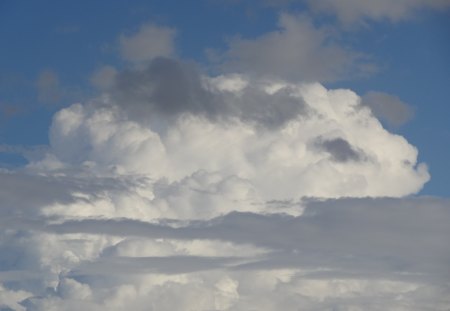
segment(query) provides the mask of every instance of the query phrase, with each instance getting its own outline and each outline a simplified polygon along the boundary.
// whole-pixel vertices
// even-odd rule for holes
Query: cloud
[[[114,85],[116,77],[118,73],[117,69],[112,66],[108,65],[107,65],[98,69],[91,75],[90,80],[91,84],[95,87],[100,90],[109,90]]]
[[[448,201],[430,198],[396,199],[381,198],[383,199],[345,199],[305,202],[306,208],[301,216],[289,216],[285,214],[262,214],[233,212],[211,220],[161,224],[148,223],[137,220],[118,219],[114,220],[91,219],[67,221],[61,223],[42,226],[40,230],[58,234],[72,234],[77,233],[131,237],[129,247],[124,247],[120,253],[107,253],[113,255],[147,257],[145,249],[153,250],[153,254],[158,255],[163,246],[170,246],[163,241],[175,241],[169,252],[162,250],[167,257],[189,251],[189,244],[180,241],[198,240],[231,242],[242,246],[253,245],[267,251],[264,252],[247,252],[247,256],[254,256],[253,264],[234,264],[236,269],[261,269],[304,268],[312,266],[328,267],[326,271],[340,273],[360,272],[365,271],[367,277],[373,273],[399,273],[394,277],[406,280],[420,278],[429,281],[428,277],[446,280],[446,259],[450,255],[445,239],[449,214]],[[160,245],[156,245],[147,240],[134,240],[135,237],[156,239]],[[235,253],[235,260],[246,259]],[[321,256],[326,252],[329,256]]]
[[[291,310],[300,306],[307,310],[339,309],[348,310],[404,308],[411,310],[445,310],[449,308],[448,264],[450,253],[448,243],[450,212],[448,200],[424,197],[401,198],[416,193],[429,178],[426,165],[417,161],[418,151],[403,138],[386,130],[363,100],[351,90],[330,90],[318,83],[299,83],[266,76],[257,78],[252,74],[233,74],[208,77],[191,65],[164,56],[138,60],[146,63],[121,72],[109,67],[102,68],[94,79],[103,91],[99,97],[61,109],[54,115],[49,133],[50,145],[31,157],[26,167],[0,172],[0,307],[22,310],[188,310]],[[0,146],[0,151],[27,152],[22,147]]]
[[[367,0],[266,0],[261,2],[267,6],[282,8],[296,7],[294,5],[302,5],[306,4],[310,9],[312,14],[324,13],[336,16],[339,21],[344,24],[349,25],[366,21],[379,21],[388,20],[392,22],[396,22],[408,19],[412,17],[422,9],[445,10],[450,6],[449,0],[400,0],[396,1],[382,0],[375,1]]]
[[[8,154],[19,155],[23,157],[29,161],[30,162],[42,158],[46,151],[48,151],[48,146],[42,145],[29,146],[17,145],[12,145],[0,144],[0,154]]]
[[[51,70],[44,70],[40,72],[40,73],[36,81],[36,86],[38,93],[38,99],[41,103],[48,104],[54,104],[58,102],[62,98],[63,92],[61,88],[59,76],[55,71]]]
[[[55,116],[50,132],[51,149],[45,159],[30,166],[47,170],[82,166],[103,174],[147,174],[155,179],[167,178],[169,183],[208,178],[218,184],[232,177],[251,192],[252,187],[266,199],[289,199],[307,196],[339,197],[344,196],[401,196],[417,192],[429,178],[426,166],[417,163],[417,150],[401,137],[387,132],[369,110],[361,106],[359,96],[348,90],[328,90],[318,84],[291,84],[284,82],[249,80],[243,89],[234,91],[220,91],[220,80],[205,80],[206,90],[199,83],[198,92],[204,95],[191,102],[178,101],[178,97],[143,97],[139,114],[129,114],[129,107],[135,99],[127,94],[120,105],[105,96],[85,105],[76,104],[60,111]],[[151,92],[159,87],[158,82],[154,86],[143,79]],[[209,187],[200,182],[199,189],[205,190]],[[317,148],[317,140],[322,140],[321,148]],[[359,157],[365,161],[347,161]],[[187,87],[186,95],[194,93]],[[198,175],[199,170],[207,173]],[[215,112],[215,117],[207,117]]]
[[[403,124],[412,119],[414,112],[412,108],[402,101],[396,96],[391,95],[381,92],[377,92],[371,91],[364,95],[361,100],[363,105],[369,107],[376,117],[387,122],[390,125],[395,126],[399,126]]]
[[[422,9],[446,9],[450,4],[449,0],[434,0],[430,1],[422,0],[407,0],[391,1],[387,0],[375,1],[365,0],[361,1],[355,0],[324,0],[314,1],[308,0],[307,2],[312,9],[316,11],[331,13],[337,16],[340,21],[346,23],[353,23],[365,20],[389,20],[395,22],[409,18],[412,15]]]
[[[72,102],[84,97],[78,86],[71,85],[66,85],[62,83],[59,74],[55,71],[51,69],[45,69],[40,72],[36,80],[34,85],[36,89],[37,93],[37,99],[41,104],[46,105],[58,105],[63,102]]]
[[[135,119],[148,119],[156,115],[163,115],[165,119],[176,118],[183,114],[190,114],[203,116],[213,121],[237,118],[271,127],[279,126],[300,113],[306,113],[306,108],[301,99],[293,97],[288,87],[282,88],[267,92],[261,87],[249,85],[245,78],[238,75],[220,76],[214,78],[202,77],[195,66],[167,58],[156,58],[143,70],[127,70],[117,75],[114,88],[111,92],[115,102],[123,108]]]
[[[137,65],[145,64],[146,63],[154,58],[163,56],[165,57],[174,55],[175,51],[174,41],[176,32],[173,28],[158,26],[151,24],[143,24],[136,33],[128,35],[122,34],[119,39],[121,57],[122,56],[125,60]]]
[[[127,70],[120,73],[117,77],[113,92],[113,97],[118,103],[126,108],[128,112],[136,116],[147,116],[157,113],[163,114],[167,117],[187,112],[198,114],[214,115],[219,108],[221,107],[214,102],[215,99],[207,89],[202,86],[201,78],[193,66],[168,58],[159,57],[152,60],[144,70]]]
[[[364,67],[369,64],[364,64],[363,55],[344,47],[334,35],[333,31],[329,28],[315,26],[310,18],[304,15],[296,16],[284,13],[279,16],[279,29],[262,35],[253,39],[235,38],[229,41],[229,48],[222,56],[222,69],[226,71],[251,73],[258,76],[262,75],[297,81],[317,81],[324,82],[333,81],[355,75],[366,74]]]
[[[363,155],[353,149],[351,145],[345,140],[341,138],[334,139],[328,140],[323,141],[319,139],[316,143],[317,147],[322,149],[329,153],[333,159],[339,162],[355,161],[359,161],[363,159]]]
[[[344,199],[320,201],[305,201],[306,208],[302,215],[241,213],[233,212],[211,220],[172,222],[154,219],[149,222],[126,219],[96,219],[77,216],[78,220],[61,220],[49,215],[40,218],[40,226],[18,226],[12,220],[3,222],[1,262],[4,270],[16,269],[16,277],[0,275],[0,279],[20,290],[5,287],[3,301],[8,307],[24,306],[31,310],[43,310],[51,307],[72,310],[80,299],[90,309],[111,308],[116,311],[130,305],[137,310],[148,309],[149,303],[154,310],[164,310],[194,308],[224,310],[246,310],[251,307],[263,310],[290,309],[300,304],[309,310],[326,308],[361,309],[370,306],[377,308],[406,307],[411,310],[431,309],[444,311],[450,303],[446,297],[449,291],[447,263],[450,255],[447,239],[449,232],[450,209],[448,200],[424,197],[401,199]],[[86,187],[83,193],[90,194],[103,191]],[[6,260],[20,253],[22,260]],[[45,209],[45,204],[40,203],[34,208]],[[31,215],[25,212],[22,221]],[[64,218],[76,216],[67,214]],[[78,204],[84,203],[79,197]]]

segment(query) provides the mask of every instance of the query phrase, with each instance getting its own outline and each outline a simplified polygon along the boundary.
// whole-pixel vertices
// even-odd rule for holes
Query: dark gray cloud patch
[[[225,100],[229,103],[234,103],[235,106],[233,110],[242,119],[248,121],[255,121],[260,124],[263,124],[270,127],[275,127],[283,124],[289,120],[299,115],[304,115],[308,112],[306,104],[301,99],[293,97],[290,89],[284,88],[270,95],[260,89],[248,87],[239,98],[232,94]]]
[[[278,126],[295,117],[306,112],[306,105],[301,99],[292,96],[290,88],[284,88],[270,95],[259,87],[245,87],[239,95],[232,92],[214,90],[203,81],[199,73],[194,66],[175,60],[167,58],[155,58],[145,70],[128,70],[118,74],[112,92],[115,102],[129,113],[132,118],[145,119],[156,115],[171,119],[185,113],[204,116],[212,120],[222,120],[235,117],[247,122],[254,122],[270,127]]]
[[[364,154],[360,151],[351,146],[349,142],[342,138],[326,139],[319,138],[315,141],[314,146],[319,149],[324,151],[330,154],[334,160],[338,162],[361,161],[365,158]]]
[[[160,113],[169,116],[187,112],[204,114],[208,116],[212,116],[217,115],[221,105],[214,105],[214,96],[203,87],[198,73],[190,66],[172,59],[159,57],[153,60],[145,70],[130,70],[120,73],[117,77],[114,93],[118,103],[133,113],[144,114]]]

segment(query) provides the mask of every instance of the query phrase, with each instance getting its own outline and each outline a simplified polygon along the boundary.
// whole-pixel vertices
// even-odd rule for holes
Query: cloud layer
[[[306,201],[294,208],[305,210],[298,217],[279,213],[252,213],[232,212],[209,220],[183,221],[166,220],[155,217],[148,221],[136,220],[121,217],[121,198],[131,199],[137,188],[135,182],[125,181],[118,185],[119,180],[87,177],[47,177],[17,176],[37,185],[45,184],[38,193],[30,193],[28,200],[20,200],[20,190],[9,191],[1,197],[14,198],[17,214],[12,215],[2,207],[1,227],[2,299],[3,306],[19,310],[75,310],[82,306],[90,310],[133,308],[137,310],[247,310],[252,309],[265,310],[290,309],[300,306],[308,310],[318,310],[330,308],[363,310],[368,307],[374,310],[390,309],[409,310],[446,310],[449,306],[448,262],[450,254],[447,244],[450,216],[449,201],[429,198],[393,199],[333,199],[325,201]],[[92,217],[82,211],[102,210],[108,198],[115,212]],[[148,215],[154,207],[149,203],[142,212]],[[138,215],[137,210],[128,209],[126,216]],[[283,202],[273,203],[283,210]]]

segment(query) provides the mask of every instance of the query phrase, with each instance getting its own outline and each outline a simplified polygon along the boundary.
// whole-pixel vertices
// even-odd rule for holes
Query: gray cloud
[[[46,225],[38,229],[59,234],[84,233],[124,236],[138,236],[155,239],[195,240],[200,239],[229,241],[235,243],[251,244],[273,250],[267,257],[255,257],[253,263],[233,266],[240,269],[267,269],[327,267],[339,273],[356,273],[361,276],[403,278],[416,276],[426,282],[443,281],[450,277],[446,264],[450,258],[450,249],[447,242],[447,237],[450,232],[448,225],[450,218],[449,201],[425,197],[408,199],[346,199],[309,202],[303,216],[296,217],[279,214],[264,215],[234,212],[212,220],[168,225],[147,223],[135,220],[103,220],[93,219],[66,221],[59,224]]]
[[[334,160],[338,162],[359,161],[363,160],[365,157],[361,152],[354,149],[349,143],[349,142],[342,138],[328,139],[324,139],[320,138],[314,143],[315,147],[327,152],[331,155]]]
[[[379,0],[375,1],[367,0],[264,0],[260,2],[267,6],[271,6],[279,8],[289,8],[295,5],[302,5],[306,4],[311,9],[312,13],[325,13],[335,15],[339,21],[347,25],[370,20],[376,21],[381,20],[387,20],[396,22],[410,18],[423,9],[446,10],[450,5],[449,0],[399,0],[395,1],[385,0]],[[244,1],[234,0],[234,2],[246,2]]]
[[[175,52],[174,41],[176,33],[174,29],[167,27],[163,27],[150,24],[145,24],[140,27],[139,31],[133,34],[129,35],[122,34],[119,39],[120,49],[121,54],[124,59],[137,65],[145,64],[149,61],[157,57],[168,57],[173,56]]]
[[[58,75],[55,71],[51,70],[43,70],[39,75],[36,81],[36,86],[38,93],[38,99],[41,103],[48,104],[54,104],[58,102],[62,98],[63,94],[63,90],[61,89],[60,80]]]
[[[362,55],[343,47],[334,36],[331,29],[316,27],[307,16],[295,16],[281,13],[279,23],[279,29],[262,35],[253,39],[234,38],[229,43],[229,49],[222,56],[223,58],[221,68],[226,71],[244,72],[258,75],[273,76],[296,81],[333,81],[353,75],[366,74],[367,64],[362,64]]]
[[[114,84],[114,82],[118,73],[118,71],[112,66],[107,65],[98,69],[91,75],[90,80],[91,84],[95,87],[100,90],[109,90]]]
[[[361,104],[370,108],[375,116],[380,119],[386,121],[389,125],[398,126],[403,124],[412,119],[414,112],[412,108],[402,101],[396,96],[390,95],[386,93],[381,92],[377,92],[371,91],[364,95],[361,99]]]
[[[79,86],[75,85],[70,85],[63,83],[57,71],[50,69],[46,69],[41,71],[35,81],[34,86],[37,92],[37,99],[41,104],[50,106],[53,105],[58,105],[65,102],[73,102],[78,101],[85,98],[86,94],[81,90]]]
[[[122,274],[126,275],[131,274],[154,273],[176,274],[217,269],[222,269],[244,260],[243,258],[229,257],[186,256],[165,256],[163,257],[116,257],[102,258],[94,262],[87,262],[82,264],[75,270],[71,271],[68,275],[69,277],[101,275],[118,275]]]
[[[117,76],[114,93],[117,102],[127,106],[127,109],[131,109],[132,113],[139,115],[146,115],[154,113],[161,113],[167,116],[179,114],[187,112],[196,113],[200,113],[208,115],[216,115],[221,107],[214,102],[213,94],[207,91],[202,85],[200,77],[193,67],[172,59],[159,57],[153,60],[145,70],[127,70],[121,73]]]
[[[257,123],[273,127],[283,124],[287,121],[300,115],[306,116],[308,112],[308,108],[303,101],[292,96],[292,90],[288,88],[282,89],[270,95],[256,88],[249,87],[245,89],[242,95],[238,97],[230,94],[223,95],[225,103],[232,103],[232,109],[241,119],[249,121],[256,121]]]
[[[406,19],[410,17],[421,9],[427,8],[436,9],[444,9],[450,6],[450,2],[447,0],[396,0],[398,1],[382,0],[375,1],[367,0],[306,0],[311,8],[316,11],[332,13],[336,15],[341,22],[349,23],[359,22],[363,20],[383,20],[398,21]]]
[[[120,192],[125,191],[130,185],[139,183],[139,179],[131,178],[129,179],[125,178],[120,180],[106,177],[94,177],[86,178],[86,176],[77,177],[53,176],[39,175],[6,171],[0,171],[0,216],[4,218],[14,216],[20,216],[25,214],[34,216],[38,216],[41,208],[56,203],[66,204],[84,200],[75,194],[78,193],[85,193],[94,197],[103,191],[107,190]]]
[[[127,70],[118,74],[112,92],[116,102],[135,118],[139,118],[162,114],[166,117],[175,117],[185,113],[204,116],[213,120],[226,119],[230,117],[236,117],[245,121],[254,122],[271,127],[280,125],[294,117],[307,112],[306,106],[302,100],[291,95],[292,90],[285,88],[274,93],[270,94],[257,87],[247,87],[242,90],[241,94],[237,95],[231,92],[220,92],[207,86],[194,66],[175,60],[167,58],[155,58],[145,70]]]

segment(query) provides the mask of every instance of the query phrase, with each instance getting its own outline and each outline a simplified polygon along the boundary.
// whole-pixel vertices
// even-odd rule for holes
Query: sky
[[[450,90],[450,2],[446,0],[333,0],[303,0],[91,1],[4,1],[0,3],[0,126],[0,310],[124,310],[450,310],[450,247],[447,242],[450,231],[449,177],[450,127],[448,122]]]

